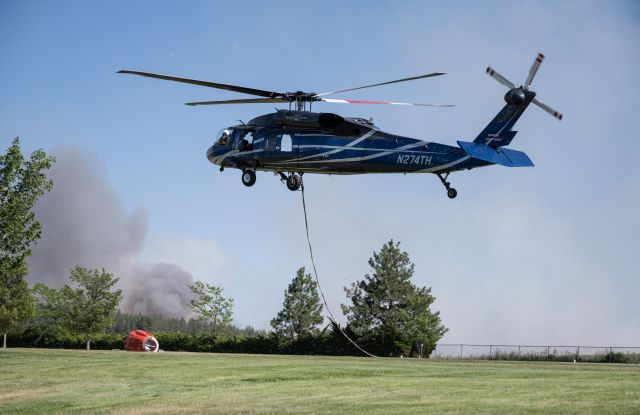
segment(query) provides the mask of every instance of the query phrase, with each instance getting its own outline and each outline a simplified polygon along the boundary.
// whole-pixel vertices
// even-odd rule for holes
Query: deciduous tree
[[[27,259],[31,252],[31,246],[41,237],[41,226],[34,216],[33,207],[39,197],[52,188],[52,181],[46,178],[46,172],[53,164],[54,158],[49,156],[42,150],[37,150],[31,154],[30,160],[25,160],[20,148],[19,139],[16,137],[5,154],[0,155],[0,330],[3,334],[3,347],[6,347],[6,336],[9,329],[16,324],[29,318],[33,313],[33,300],[24,279],[28,272]]]
[[[89,351],[92,334],[104,332],[113,326],[118,306],[122,298],[122,290],[113,290],[118,280],[104,269],[99,269],[90,270],[78,265],[71,269],[70,279],[78,285],[75,289],[66,285],[62,290],[63,301],[67,319],[65,324],[74,332],[86,336],[86,346]]]
[[[67,311],[65,305],[63,294],[63,290],[53,289],[41,283],[37,283],[32,287],[31,292],[35,301],[35,316],[29,321],[28,330],[37,333],[37,337],[33,344],[36,345],[44,338],[57,338],[69,333],[66,323],[67,319]]]
[[[3,348],[6,348],[8,331],[19,323],[25,321],[33,315],[34,311],[34,302],[27,284],[23,277],[26,275],[26,261],[22,261],[22,266],[14,266],[10,268],[4,267],[0,267],[0,330],[3,334]]]
[[[220,330],[229,326],[232,320],[233,299],[229,298],[225,298],[222,294],[223,288],[218,286],[207,284],[197,280],[195,283],[188,285],[196,297],[189,304],[190,308],[198,315],[198,319],[211,322],[212,326],[212,334],[216,338]]]

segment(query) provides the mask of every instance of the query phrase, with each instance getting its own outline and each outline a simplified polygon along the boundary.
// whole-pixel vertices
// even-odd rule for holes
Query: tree
[[[10,268],[6,268],[2,267],[0,271],[1,276],[0,289],[0,330],[3,334],[3,348],[6,348],[8,331],[19,323],[25,321],[33,315],[34,311],[34,302],[24,277],[26,274],[26,261],[22,261],[21,265]]]
[[[321,324],[324,319],[321,314],[322,306],[317,290],[317,283],[311,278],[311,274],[305,274],[305,268],[301,267],[297,272],[296,276],[289,285],[284,294],[283,308],[271,322],[271,325],[277,335],[290,339],[311,334],[317,331],[317,326]]]
[[[110,331],[117,333],[127,333],[133,330],[137,330],[139,329],[147,331],[152,331],[153,327],[153,319],[149,316],[141,314],[132,314],[124,313],[120,310],[117,310],[114,324]]]
[[[122,290],[112,290],[119,279],[107,272],[104,268],[91,270],[80,266],[76,266],[71,269],[70,279],[77,284],[78,288],[72,288],[66,285],[62,290],[63,303],[66,313],[66,323],[70,330],[86,337],[86,346],[89,351],[92,334],[103,332],[113,326],[117,309],[122,297]]]
[[[35,332],[38,336],[34,342],[36,346],[42,338],[58,338],[69,333],[66,324],[66,312],[62,290],[53,289],[41,283],[37,283],[31,290],[32,295],[35,301],[35,316],[29,321],[28,330]]]
[[[41,234],[41,226],[34,216],[33,207],[39,197],[52,188],[52,181],[47,179],[45,172],[53,165],[54,158],[49,156],[42,150],[35,150],[28,161],[22,155],[18,138],[16,138],[5,154],[0,155],[0,330],[3,334],[3,348],[6,348],[6,336],[9,329],[33,315],[33,301],[24,278],[28,273],[28,266],[26,260],[31,254],[30,246],[39,239]]]
[[[343,312],[347,315],[349,327],[362,341],[367,342],[381,354],[387,355],[417,353],[424,347],[428,355],[440,338],[448,331],[442,324],[438,312],[431,312],[430,307],[435,299],[431,294],[431,288],[419,288],[412,284],[410,280],[414,272],[414,265],[410,260],[408,254],[399,250],[399,244],[391,240],[382,247],[379,253],[374,252],[368,262],[372,269],[372,275],[366,274],[364,280],[352,284],[350,288],[345,288],[347,297],[351,299],[353,305],[347,306],[343,305]]]
[[[199,315],[198,319],[211,322],[212,326],[213,338],[217,337],[218,333],[221,328],[225,328],[229,326],[232,320],[233,299],[222,297],[223,288],[214,285],[206,284],[200,281],[193,283],[188,286],[197,297],[191,301],[189,305],[194,312]]]

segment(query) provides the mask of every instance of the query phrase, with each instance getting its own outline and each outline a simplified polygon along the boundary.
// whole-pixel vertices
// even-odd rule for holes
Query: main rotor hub
[[[294,91],[296,92],[288,92],[282,95],[281,99],[282,98],[291,102],[309,102],[320,101],[315,92]]]

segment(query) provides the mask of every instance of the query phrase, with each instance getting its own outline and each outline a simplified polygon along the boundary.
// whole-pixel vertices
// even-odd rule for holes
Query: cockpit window
[[[229,129],[221,129],[217,135],[217,139],[215,143],[217,145],[228,146],[230,143],[230,139],[232,131]]]

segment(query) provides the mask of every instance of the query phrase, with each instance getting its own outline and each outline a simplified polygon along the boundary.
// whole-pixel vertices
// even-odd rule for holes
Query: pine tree
[[[391,355],[415,353],[424,348],[429,353],[447,330],[442,324],[438,312],[431,312],[430,307],[435,299],[431,294],[431,288],[417,287],[410,282],[414,272],[414,265],[410,260],[408,254],[399,250],[399,244],[391,240],[382,247],[379,253],[374,252],[368,263],[372,270],[371,275],[367,274],[363,280],[352,284],[350,288],[345,288],[347,297],[351,299],[352,305],[348,306],[343,305],[343,312],[347,315],[349,327],[362,341],[367,343],[380,354]]]
[[[277,335],[289,339],[293,339],[301,336],[310,335],[317,331],[317,326],[321,324],[324,320],[321,314],[322,306],[317,290],[317,283],[311,278],[311,274],[305,274],[305,268],[301,267],[297,272],[296,276],[289,285],[284,294],[283,308],[271,322],[271,325]]]

